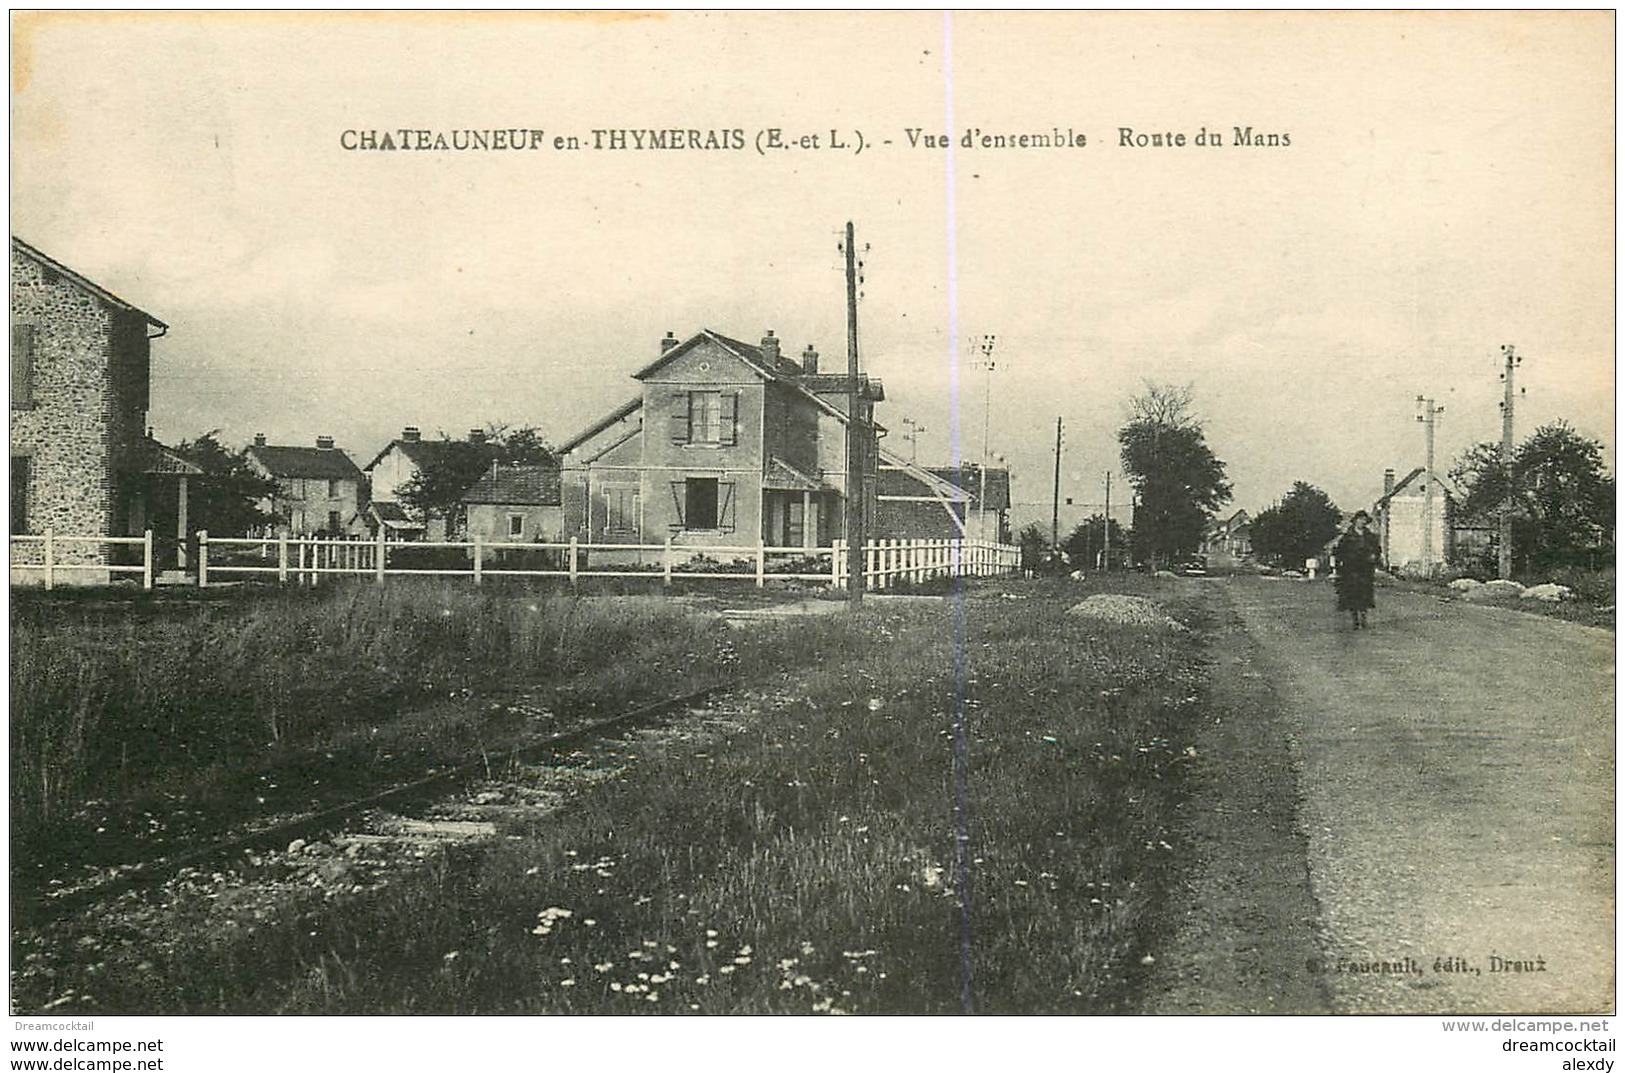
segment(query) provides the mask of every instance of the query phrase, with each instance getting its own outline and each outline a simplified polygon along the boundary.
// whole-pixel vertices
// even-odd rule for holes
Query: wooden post
[[[763,588],[765,584],[765,542],[759,539],[756,557],[756,587]]]
[[[308,584],[307,563],[307,541],[303,536],[295,540],[298,552],[298,566],[297,573],[298,583],[302,586]]]
[[[278,533],[278,576],[279,584],[286,584],[288,576],[288,553],[287,538],[285,533]]]
[[[832,543],[831,588],[839,590],[842,586],[842,566],[844,559],[845,551],[842,540],[836,539]]]
[[[48,528],[44,535],[43,559],[44,565],[44,586],[46,590],[54,589],[54,531]]]
[[[375,557],[374,571],[376,584],[384,584],[387,557],[386,552],[387,547],[385,527],[380,519],[374,551]]]
[[[183,475],[179,478],[178,487],[177,520],[177,568],[184,571],[186,567],[186,535],[188,523],[188,478]]]
[[[572,535],[569,542],[568,554],[569,558],[568,562],[569,578],[572,589],[575,589],[578,583],[579,568],[578,563],[578,539],[577,535]]]
[[[207,588],[208,580],[208,535],[207,530],[199,530],[197,535],[199,547],[198,562],[198,588]]]
[[[152,529],[145,529],[143,536],[143,589],[150,592],[153,586],[154,558],[153,533]]]
[[[663,586],[669,587],[672,580],[673,541],[671,536],[667,536],[663,556]]]
[[[476,532],[473,536],[473,579],[476,586],[482,585],[483,580],[483,546],[480,533]]]

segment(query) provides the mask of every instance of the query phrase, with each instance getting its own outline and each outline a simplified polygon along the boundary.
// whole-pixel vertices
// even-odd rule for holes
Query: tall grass
[[[1202,690],[1199,644],[1188,635],[1115,628],[1062,615],[1077,593],[1054,588],[1046,598],[970,600],[959,632],[954,605],[889,607],[792,626],[773,640],[776,651],[811,649],[824,657],[747,700],[742,729],[725,741],[676,740],[637,748],[634,766],[532,826],[513,828],[483,853],[394,882],[375,897],[331,904],[292,928],[219,929],[209,949],[180,944],[141,974],[110,968],[97,976],[103,1008],[120,1012],[525,1013],[1002,1013],[1127,1011],[1162,921],[1166,888],[1190,853],[1173,824]],[[956,738],[965,733],[968,812],[958,813]]]
[[[607,704],[622,696],[657,693],[724,671],[739,658],[719,624],[661,600],[578,600],[571,597],[479,592],[445,583],[333,586],[317,593],[262,594],[235,605],[181,608],[170,617],[99,612],[28,620],[13,616],[11,635],[11,814],[14,835],[51,824],[93,787],[100,796],[145,781],[252,763],[268,749],[295,747],[389,719],[402,708],[425,699],[567,682],[592,672],[592,694]]]

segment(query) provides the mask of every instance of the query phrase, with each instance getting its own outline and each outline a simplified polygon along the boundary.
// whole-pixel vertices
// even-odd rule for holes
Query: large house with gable
[[[849,376],[821,372],[818,353],[810,344],[797,362],[784,356],[772,330],[756,346],[704,329],[684,341],[667,332],[656,357],[632,374],[640,390],[629,400],[560,446],[563,510],[567,533],[591,544],[703,546],[767,546],[808,551],[829,547],[842,533],[853,490],[847,487]],[[879,449],[873,406],[885,398],[881,382],[860,373],[856,385],[860,425],[866,432],[865,518],[875,519],[880,466],[899,467],[919,483],[920,494],[952,500],[947,484]],[[628,548],[629,560],[650,556]],[[906,535],[874,531],[876,537]]]
[[[276,489],[273,499],[262,504],[276,519],[273,525],[279,534],[291,536],[353,536],[364,532],[365,489],[362,473],[347,453],[336,446],[332,436],[317,436],[314,447],[267,444],[265,435],[259,433],[246,453],[248,463],[259,475],[274,480]]]
[[[161,544],[155,556],[160,568],[184,563],[188,483],[202,471],[148,435],[151,341],[167,333],[168,325],[13,236],[10,249],[10,533],[38,535],[49,531],[75,537],[125,537],[152,529]],[[56,547],[56,562],[92,567],[129,557],[101,544],[74,542]],[[41,548],[21,543],[12,550],[13,565],[40,561]],[[76,570],[68,579],[79,583],[108,581],[106,572]]]

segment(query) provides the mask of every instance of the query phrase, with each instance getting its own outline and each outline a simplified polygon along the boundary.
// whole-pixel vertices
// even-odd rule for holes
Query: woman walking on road
[[[1381,553],[1380,543],[1375,533],[1370,530],[1370,515],[1362,510],[1354,514],[1346,531],[1334,548],[1336,574],[1334,584],[1337,595],[1337,609],[1350,612],[1354,629],[1365,628],[1367,611],[1374,608],[1374,572]]]

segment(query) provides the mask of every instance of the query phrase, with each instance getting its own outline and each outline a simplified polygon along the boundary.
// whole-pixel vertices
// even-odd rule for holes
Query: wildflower
[[[611,990],[618,993],[623,990],[623,986],[618,980],[610,983]]]
[[[706,948],[710,949],[718,947],[718,942],[713,939],[709,940],[705,943]]]
[[[680,968],[680,963],[675,960],[671,960],[668,965],[669,969],[674,971]]]
[[[709,938],[713,938],[717,937],[718,933],[716,930],[708,929],[707,928],[706,935]]]
[[[726,975],[731,974],[735,971],[735,967],[731,965],[725,965],[718,968],[718,975]]]
[[[593,966],[596,971],[600,973],[604,973],[610,971],[615,967],[613,962],[605,962],[596,964]]]
[[[752,947],[748,944],[741,947],[739,953],[744,956],[750,956],[752,952]]]
[[[705,974],[695,978],[694,983],[700,986],[704,986],[709,984],[710,978],[709,974]]]
[[[448,952],[443,956],[443,960],[448,962],[455,959],[459,956],[459,951],[454,950]]]
[[[752,959],[748,956],[738,956],[733,959],[734,964],[742,966],[750,964]]]
[[[560,981],[559,986],[564,987],[570,987],[575,986],[576,980],[572,977]]]
[[[583,924],[588,927],[594,927],[597,925],[597,921],[592,918],[587,918],[583,920]]]

